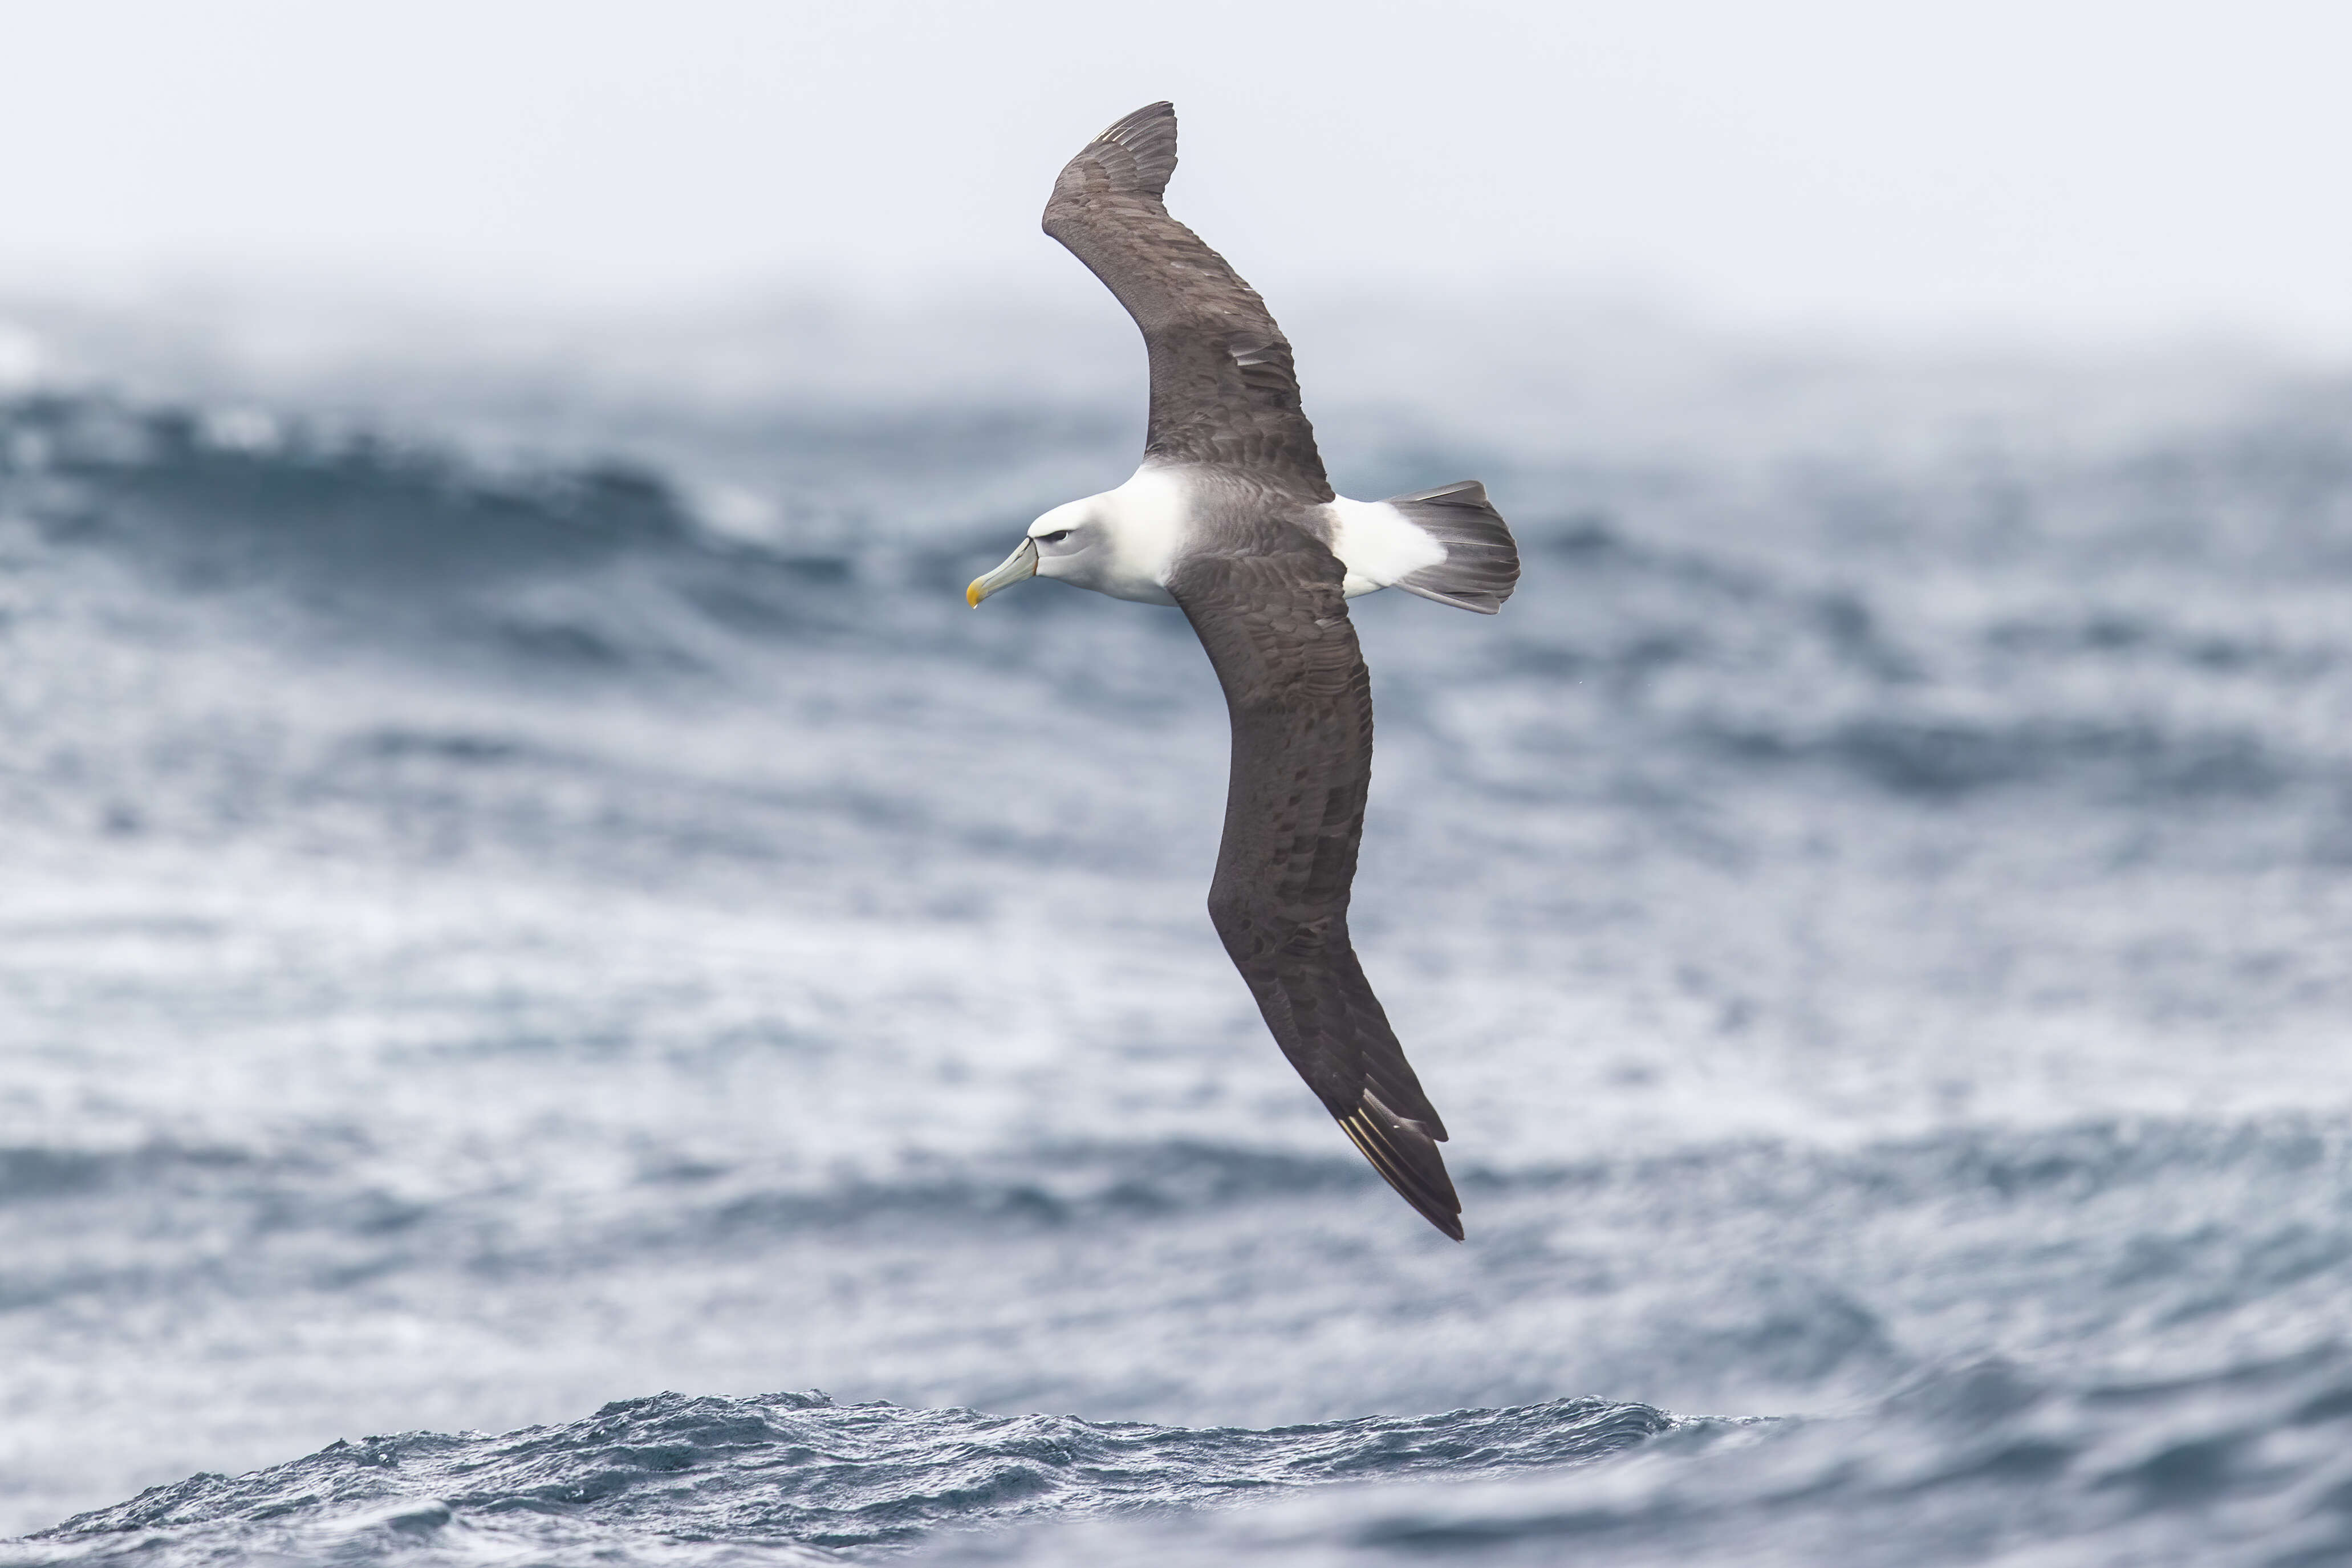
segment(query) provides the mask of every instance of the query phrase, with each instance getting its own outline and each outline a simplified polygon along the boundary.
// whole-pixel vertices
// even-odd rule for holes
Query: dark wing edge
[[[1340,592],[1344,568],[1320,544],[1292,530],[1296,547],[1272,553],[1195,556],[1180,563],[1169,587],[1198,634],[1223,686],[1233,723],[1233,749],[1225,824],[1209,902],[1212,920],[1283,1053],[1376,1171],[1424,1218],[1453,1239],[1462,1240],[1461,1205],[1436,1145],[1448,1136],[1364,975],[1349,938],[1347,915],[1369,787],[1372,736],[1369,675]]]
[[[1178,159],[1173,106],[1162,100],[1129,114],[1088,143],[1063,168],[1044,214],[1044,229],[1095,273],[1139,324],[1150,356],[1151,390],[1146,455],[1167,461],[1223,464],[1274,476],[1311,501],[1332,499],[1309,422],[1303,414],[1292,349],[1262,300],[1220,255],[1168,214],[1161,198]]]

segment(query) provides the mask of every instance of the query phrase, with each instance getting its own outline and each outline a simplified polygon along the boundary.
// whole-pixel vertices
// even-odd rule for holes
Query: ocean
[[[1141,395],[1123,323],[985,319],[932,365],[925,331],[814,304],[565,349],[504,337],[305,354],[27,309],[0,345],[0,1563],[1940,1564],[2352,1564],[2352,379],[2253,356],[1765,345],[1636,323],[1359,335],[1342,313],[1294,335],[1336,483],[1360,498],[1480,477],[1522,542],[1523,585],[1494,620],[1391,594],[1356,601],[1381,731],[1353,926],[1366,967],[1447,1123],[1469,1241],[1445,1241],[1381,1184],[1282,1062],[1204,918],[1226,760],[1219,689],[1181,615],[1034,583],[968,611],[960,593],[1045,506],[1118,482],[1136,459]]]

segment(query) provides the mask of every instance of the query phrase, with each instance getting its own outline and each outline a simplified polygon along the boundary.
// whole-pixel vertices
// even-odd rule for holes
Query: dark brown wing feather
[[[1302,411],[1291,349],[1259,297],[1220,256],[1166,212],[1161,195],[1176,163],[1176,122],[1171,105],[1162,101],[1133,112],[1087,144],[1062,171],[1045,212],[1044,227],[1098,276],[1136,321],[1146,342],[1151,374],[1148,457],[1251,469],[1318,503],[1332,498],[1309,424]]]
[[[1343,568],[1324,546],[1286,527],[1273,547],[1244,554],[1196,554],[1179,564],[1169,587],[1195,628],[1221,679],[1232,714],[1233,745],[1227,813],[1209,906],[1213,922],[1283,1052],[1378,1172],[1430,1222],[1458,1241],[1460,1205],[1436,1145],[1447,1136],[1363,974],[1346,922],[1370,780],[1372,727],[1369,678],[1341,593]]]

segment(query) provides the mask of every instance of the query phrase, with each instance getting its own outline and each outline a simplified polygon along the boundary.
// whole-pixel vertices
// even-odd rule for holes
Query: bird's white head
[[[966,601],[974,607],[996,592],[1034,575],[1053,578],[1118,598],[1165,605],[1174,603],[1166,591],[1167,576],[1181,541],[1186,511],[1181,486],[1159,470],[1148,468],[1118,489],[1052,508],[1032,523],[1021,543],[1002,564],[968,585]]]
[[[1056,577],[1087,585],[1084,581],[1087,555],[1100,553],[1106,531],[1093,514],[1097,497],[1058,505],[1036,519],[1012,554],[996,568],[973,581],[967,589],[967,603],[973,607],[991,595],[1031,576]]]

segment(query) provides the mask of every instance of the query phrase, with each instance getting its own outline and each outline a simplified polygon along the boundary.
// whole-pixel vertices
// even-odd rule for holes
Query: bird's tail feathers
[[[1507,524],[1494,509],[1480,480],[1465,480],[1431,489],[1390,498],[1387,503],[1445,550],[1445,560],[1406,574],[1391,585],[1420,596],[1481,614],[1496,614],[1513,591],[1519,575],[1518,554]]]

